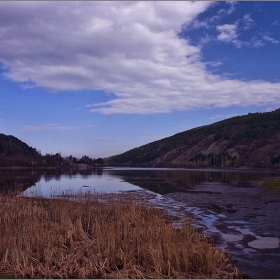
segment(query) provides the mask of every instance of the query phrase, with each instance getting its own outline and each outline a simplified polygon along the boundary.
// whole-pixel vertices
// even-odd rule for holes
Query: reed
[[[266,187],[279,188],[280,186],[280,181],[278,180],[272,180],[268,181],[265,181],[264,184]]]
[[[147,205],[142,200],[136,200],[130,195],[89,193],[75,196],[64,195],[59,198],[48,199],[37,197],[20,197],[0,196],[0,273],[11,275],[17,278],[236,278],[240,277],[239,271],[230,262],[227,254],[214,248],[206,237],[200,234],[185,221],[180,227],[173,228],[172,223],[172,218],[163,211]]]

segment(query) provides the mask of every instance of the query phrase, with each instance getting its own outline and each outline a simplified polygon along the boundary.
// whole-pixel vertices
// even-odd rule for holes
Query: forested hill
[[[15,137],[11,135],[0,134],[0,167],[55,167],[63,165],[64,161],[60,154],[58,153],[54,155],[47,154],[43,156],[34,148],[30,146],[24,142]]]
[[[0,134],[0,167],[46,167],[67,168],[78,167],[79,169],[79,164],[90,167],[98,167],[103,166],[104,162],[102,158],[93,159],[85,155],[82,158],[78,159],[76,157],[70,156],[63,158],[60,153],[52,154],[46,154],[43,156],[36,149],[32,147],[15,137],[11,135]]]
[[[106,159],[107,165],[116,166],[166,167],[241,167],[264,168],[280,168],[280,108],[274,111],[265,113],[250,113],[247,115],[234,117],[208,125],[203,126],[179,133],[172,136],[133,149],[121,154]]]
[[[31,166],[36,162],[41,160],[42,158],[40,154],[38,153],[36,149],[29,146],[25,143],[15,137],[10,135],[0,134],[0,166]]]

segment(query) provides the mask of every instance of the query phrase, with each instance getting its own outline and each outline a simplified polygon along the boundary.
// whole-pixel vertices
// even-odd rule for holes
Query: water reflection
[[[104,171],[103,169],[95,169],[91,170],[76,171],[78,170],[70,171],[68,169],[68,173],[59,173],[57,172],[54,174],[47,173],[42,175],[41,177],[35,185],[25,190],[23,193],[26,196],[38,196],[49,197],[56,196],[67,193],[73,194],[78,193],[84,193],[89,191],[94,192],[115,192],[122,191],[139,190],[140,188],[139,186],[135,186],[126,182],[119,176],[112,176]]]
[[[9,169],[1,169],[0,172],[0,193],[3,195],[9,195],[19,193],[24,191],[32,186],[36,185],[36,184],[40,179],[41,175],[36,172],[32,170]]]
[[[237,187],[252,187],[250,182],[265,177],[279,176],[279,172],[273,171],[261,171],[257,172],[245,170],[235,170],[225,171],[221,170],[201,169],[190,170],[182,169],[163,169],[123,168],[97,168],[99,169],[85,170],[70,169],[63,171],[52,169],[34,169],[30,170],[14,169],[0,169],[0,193],[6,194],[23,191],[35,186],[43,188],[45,193],[48,188],[53,190],[57,188],[62,190],[79,188],[84,185],[90,186],[93,189],[106,192],[124,190],[133,190],[141,188],[163,195],[176,192],[189,192],[192,190],[197,190],[199,185],[204,182],[216,182],[225,183]]]
[[[169,169],[160,168],[156,169],[126,168],[114,168],[114,169],[104,171],[112,176],[119,176],[123,180],[129,183],[162,195],[165,195],[169,193],[198,191],[201,183],[207,182],[212,183],[217,182],[226,184],[233,187],[244,188],[253,188],[252,182],[263,178],[264,177],[276,177],[280,175],[279,171],[264,171],[242,170],[233,170],[227,171],[223,170],[195,169],[190,170],[184,169]],[[205,192],[210,193],[217,191],[212,184],[210,190],[204,190]]]

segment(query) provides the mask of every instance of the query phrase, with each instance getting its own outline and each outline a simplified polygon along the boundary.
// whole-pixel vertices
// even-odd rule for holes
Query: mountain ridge
[[[115,155],[105,159],[107,165],[114,166],[162,167],[237,167],[266,168],[278,168],[280,157],[280,108],[274,111],[262,113],[248,113],[247,115],[237,116],[216,122],[212,124],[198,127],[185,131],[176,134],[138,147],[121,154]]]

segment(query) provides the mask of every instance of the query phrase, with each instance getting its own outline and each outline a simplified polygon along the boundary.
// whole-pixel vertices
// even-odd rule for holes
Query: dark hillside
[[[160,167],[205,167],[209,166],[224,167],[238,167],[245,166],[254,168],[256,167],[277,168],[280,161],[280,108],[274,111],[265,113],[250,113],[247,115],[234,117],[208,125],[195,128],[142,146],[128,151],[122,154],[111,157],[107,159],[107,165]]]
[[[13,136],[9,135],[0,134],[0,166],[10,167],[13,166],[31,166],[36,162],[41,159],[41,155],[38,153],[36,149],[29,146],[28,145],[17,138]]]

